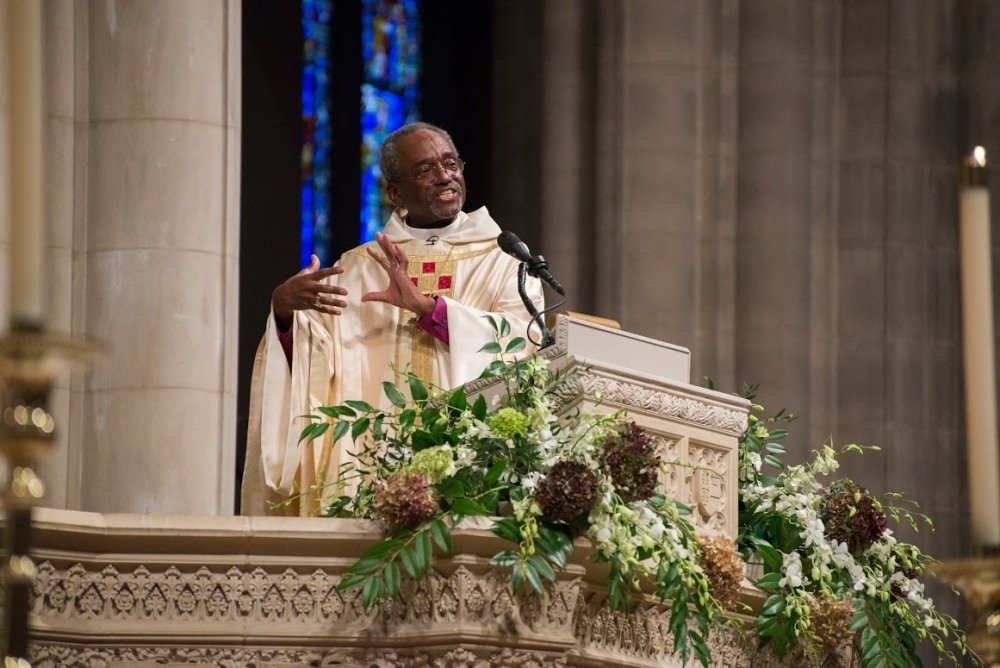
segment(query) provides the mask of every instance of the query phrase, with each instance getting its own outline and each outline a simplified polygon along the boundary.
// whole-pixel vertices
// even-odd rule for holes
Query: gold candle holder
[[[30,536],[33,506],[43,495],[44,485],[34,469],[38,460],[50,449],[56,422],[49,411],[49,396],[54,376],[69,364],[82,362],[95,356],[98,348],[84,339],[49,334],[36,327],[15,326],[14,330],[0,341],[0,450],[7,461],[9,470],[4,496],[6,519],[4,534],[5,557],[0,574],[4,589],[3,635],[0,639],[4,666],[29,666],[27,655],[29,634],[28,629],[31,589],[37,572],[30,556]]]
[[[983,549],[984,557],[946,561],[932,565],[930,570],[937,578],[958,588],[962,593],[968,605],[971,616],[967,637],[969,647],[979,655],[985,668],[1000,668],[1000,545]]]

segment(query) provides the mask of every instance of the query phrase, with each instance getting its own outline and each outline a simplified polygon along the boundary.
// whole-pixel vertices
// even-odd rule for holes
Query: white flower
[[[796,552],[788,554],[783,554],[782,572],[786,575],[779,582],[780,587],[790,586],[794,588],[801,587],[805,581],[802,571],[801,556]]]

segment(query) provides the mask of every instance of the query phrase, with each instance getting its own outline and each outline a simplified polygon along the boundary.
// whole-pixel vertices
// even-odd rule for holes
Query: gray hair
[[[380,169],[383,179],[387,182],[398,182],[401,176],[397,144],[400,138],[421,130],[428,130],[438,134],[448,141],[457,153],[454,142],[448,132],[441,128],[429,123],[418,121],[409,123],[399,128],[388,135],[383,142],[380,149]]]

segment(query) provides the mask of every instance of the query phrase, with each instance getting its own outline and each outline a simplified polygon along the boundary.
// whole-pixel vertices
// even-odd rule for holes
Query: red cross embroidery
[[[424,262],[422,268],[422,272],[425,274],[431,274],[435,273],[435,262]]]
[[[449,290],[452,285],[452,277],[447,275],[443,275],[438,278],[438,290]]]

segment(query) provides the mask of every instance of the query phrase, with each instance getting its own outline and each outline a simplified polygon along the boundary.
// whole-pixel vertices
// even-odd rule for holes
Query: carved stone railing
[[[676,666],[667,629],[670,607],[640,599],[625,613],[609,609],[601,582],[607,570],[588,563],[593,553],[584,539],[577,542],[576,560],[544,596],[511,593],[508,569],[493,568],[487,562],[504,544],[480,525],[458,527],[453,533],[454,558],[434,560],[431,572],[419,584],[405,580],[399,601],[365,613],[357,591],[335,591],[343,570],[383,534],[378,523],[358,520],[110,515],[40,509],[35,530],[35,558],[39,568],[31,614],[33,667],[38,668],[136,668],[178,664],[224,668],[297,668],[307,666],[412,667],[589,666]],[[777,662],[745,653],[740,642],[714,637],[711,645],[716,666],[770,666]],[[744,602],[758,606],[762,599],[747,587]]]

